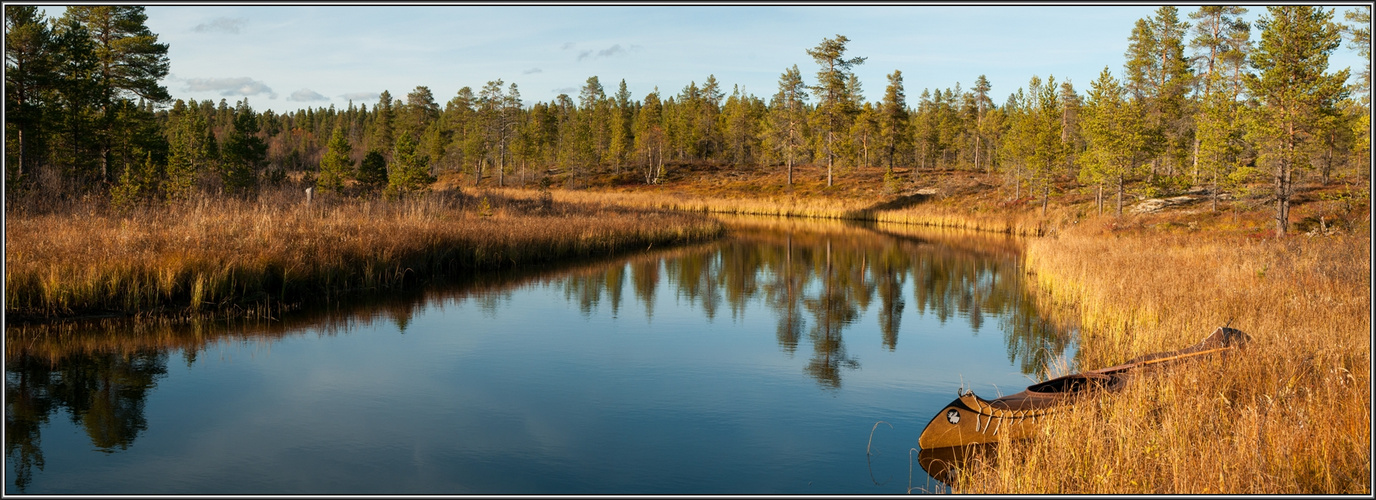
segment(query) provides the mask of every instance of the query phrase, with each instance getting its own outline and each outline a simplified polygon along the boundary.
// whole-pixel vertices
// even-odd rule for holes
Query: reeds
[[[6,314],[45,317],[112,311],[134,313],[215,310],[229,312],[271,309],[275,303],[294,303],[353,291],[396,286],[431,275],[503,268],[711,238],[722,233],[720,223],[691,215],[619,210],[604,206],[561,207],[494,200],[478,210],[487,196],[436,195],[404,201],[285,203],[212,199],[122,213],[101,209],[35,214],[9,214],[6,232]]]
[[[1104,234],[1087,227],[1028,242],[1027,265],[1056,300],[1074,303],[1082,320],[1079,368],[1106,367],[1141,354],[1175,349],[1193,343],[1225,323],[1249,333],[1254,341],[1242,351],[1223,357],[1141,374],[1126,389],[1070,408],[1036,439],[999,449],[998,467],[973,469],[961,486],[964,491],[1010,493],[1167,493],[1370,494],[1370,240],[1368,236],[1294,237],[1280,240],[1190,233],[1150,232],[1124,235]]]
[[[720,215],[745,215],[779,217],[799,217],[836,220],[863,220],[954,229],[996,232],[1025,236],[1041,235],[1048,226],[1048,219],[1020,212],[978,213],[936,204],[925,204],[916,208],[908,206],[922,203],[923,195],[910,195],[908,204],[902,203],[903,197],[887,196],[891,200],[886,204],[862,197],[810,197],[789,195],[728,197],[689,194],[665,190],[637,192],[552,190],[549,195],[557,202],[579,205],[615,205],[634,208]],[[528,199],[538,196],[534,191],[515,189],[493,190],[507,197]]]

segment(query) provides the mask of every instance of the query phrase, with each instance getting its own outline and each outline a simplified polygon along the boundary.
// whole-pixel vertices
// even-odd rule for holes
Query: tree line
[[[925,172],[953,169],[1003,173],[1017,198],[1037,196],[1044,210],[1052,193],[1067,182],[1096,190],[1102,212],[1108,190],[1121,214],[1125,185],[1136,185],[1151,195],[1202,186],[1215,196],[1253,180],[1270,178],[1277,209],[1277,230],[1287,230],[1289,202],[1302,175],[1327,184],[1336,175],[1370,175],[1370,64],[1349,87],[1349,70],[1327,73],[1328,56],[1344,43],[1370,58],[1370,11],[1364,7],[1346,13],[1347,26],[1334,21],[1334,12],[1307,6],[1271,6],[1254,26],[1243,20],[1246,8],[1206,5],[1182,20],[1176,7],[1165,6],[1135,24],[1119,79],[1107,65],[1083,95],[1067,80],[1036,76],[998,104],[983,74],[968,88],[924,89],[914,104],[907,100],[901,71],[892,72],[878,101],[868,100],[853,69],[867,58],[846,55],[847,36],[836,35],[805,51],[818,68],[809,80],[796,64],[781,73],[777,91],[766,100],[733,87],[729,95],[713,74],[670,95],[656,89],[636,101],[622,80],[611,94],[596,75],[588,78],[575,97],[563,93],[550,102],[523,103],[517,84],[492,80],[476,91],[466,86],[441,107],[428,87],[419,86],[400,99],[384,90],[376,104],[256,113],[248,102],[174,101],[159,82],[168,72],[167,49],[147,27],[142,6],[74,6],[58,19],[48,19],[33,6],[6,6],[6,192],[28,190],[63,196],[94,194],[121,204],[190,197],[202,192],[251,197],[263,187],[295,179],[326,191],[397,196],[425,189],[441,172],[463,172],[476,184],[525,185],[558,177],[574,186],[598,179],[657,184],[686,164],[707,163],[742,169],[781,169],[791,185],[795,165],[826,165],[828,185],[858,169],[883,169],[885,186],[895,191]]]

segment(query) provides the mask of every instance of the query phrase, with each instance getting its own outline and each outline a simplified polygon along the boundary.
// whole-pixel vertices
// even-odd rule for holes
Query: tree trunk
[[[870,158],[868,146],[868,136],[866,135],[862,141],[862,145],[864,153],[864,167],[866,168],[870,167]]]
[[[1193,145],[1192,176],[1192,183],[1198,183],[1198,153],[1200,145],[1200,140],[1196,134]]]
[[[1123,203],[1123,193],[1124,189],[1123,184],[1123,176],[1119,175],[1117,178],[1117,198],[1116,202],[1117,206],[1117,216],[1120,217],[1122,216]]]
[[[787,185],[791,186],[793,179],[793,170],[792,155],[790,150],[787,160]]]
[[[1043,187],[1042,206],[1041,214],[1044,218],[1047,210],[1049,197],[1050,184],[1048,181]]]
[[[827,147],[827,186],[832,188],[833,182],[833,166],[832,143],[833,137],[831,131],[828,132]]]
[[[1020,199],[1021,195],[1020,194],[1020,186],[1021,188],[1020,180],[1015,172],[1013,178],[1015,186],[1015,196],[1014,200]]]
[[[979,135],[976,135],[975,139],[976,143],[974,153],[974,170],[978,171],[980,168],[980,161],[981,139]]]
[[[1103,183],[1102,181],[1098,183],[1096,197],[1096,202],[1098,214],[1102,216],[1103,210]]]
[[[1212,212],[1218,212],[1218,174],[1216,171],[1213,176],[1213,180],[1212,184],[1211,191]]]
[[[25,156],[24,156],[26,144],[25,139],[24,128],[19,126],[18,133],[18,164],[17,173],[14,180],[16,181],[21,178],[24,172],[24,166]]]
[[[1294,156],[1294,145],[1296,141],[1293,120],[1287,124],[1288,139],[1285,148],[1285,153],[1277,164],[1277,170],[1275,176],[1275,183],[1277,207],[1277,237],[1284,237],[1288,230],[1289,205],[1292,186],[1292,167],[1291,162]]]

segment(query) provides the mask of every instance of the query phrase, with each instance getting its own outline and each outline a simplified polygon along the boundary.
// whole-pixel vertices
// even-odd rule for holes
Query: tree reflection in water
[[[145,324],[103,323],[97,327],[61,327],[61,334],[45,333],[45,327],[9,326],[6,331],[6,450],[20,491],[44,464],[39,431],[54,413],[65,409],[74,423],[80,423],[97,448],[109,452],[128,448],[147,425],[143,413],[144,400],[165,370],[169,353],[179,349],[189,366],[199,352],[216,343],[247,339],[269,340],[313,330],[325,336],[377,321],[393,322],[402,332],[420,309],[470,301],[487,316],[497,316],[519,286],[552,286],[587,316],[606,302],[615,316],[630,305],[623,296],[626,287],[651,321],[660,286],[712,321],[724,306],[736,321],[754,300],[771,310],[776,318],[775,335],[779,348],[791,358],[805,339],[813,348],[803,371],[825,389],[840,388],[845,371],[858,368],[860,361],[847,355],[844,333],[872,306],[876,306],[880,344],[889,351],[897,349],[903,313],[933,314],[941,323],[962,317],[976,333],[989,317],[996,317],[1006,341],[1009,358],[1034,377],[1045,376],[1044,368],[1067,349],[1070,335],[1043,319],[1018,266],[1019,242],[1010,237],[937,232],[900,226],[839,224],[808,224],[763,220],[730,221],[731,237],[714,243],[649,252],[584,264],[466,277],[462,284],[398,291],[335,304],[326,309],[294,312],[272,322],[193,321],[188,324]],[[911,286],[911,305],[904,297]]]
[[[40,445],[39,430],[58,409],[65,409],[73,422],[81,425],[97,450],[107,453],[127,449],[147,426],[143,411],[145,398],[156,383],[156,379],[166,374],[167,351],[144,350],[130,354],[107,353],[75,354],[55,364],[30,356],[6,359],[6,407],[5,438],[6,452],[15,465],[15,485],[22,491],[31,478],[33,466],[42,471],[44,461]]]

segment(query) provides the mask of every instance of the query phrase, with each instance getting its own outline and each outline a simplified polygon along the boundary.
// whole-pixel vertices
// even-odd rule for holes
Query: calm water
[[[112,325],[45,336],[12,327],[6,333],[6,492],[54,494],[511,493],[823,493],[898,494],[942,489],[916,465],[916,438],[929,419],[964,385],[987,397],[1021,391],[1046,363],[1074,355],[1069,336],[1036,316],[1016,265],[1016,241],[997,237],[925,232],[901,227],[735,220],[730,237],[718,242],[534,272],[488,276],[475,283],[431,287],[326,310],[296,312],[270,323],[211,323],[177,327]]]

